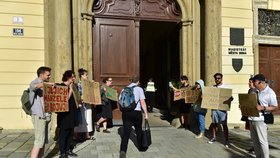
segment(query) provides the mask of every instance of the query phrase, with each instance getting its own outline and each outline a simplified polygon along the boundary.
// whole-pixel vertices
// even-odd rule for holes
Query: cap
[[[256,75],[251,79],[254,81],[258,80],[259,81],[265,81],[265,76],[262,74],[258,74]]]

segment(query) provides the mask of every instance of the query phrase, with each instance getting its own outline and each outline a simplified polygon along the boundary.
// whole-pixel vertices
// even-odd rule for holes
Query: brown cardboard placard
[[[243,116],[250,116],[259,117],[259,113],[256,107],[257,103],[258,105],[257,99],[257,95],[255,94],[238,94],[239,99],[239,103],[242,115]]]
[[[185,92],[187,89],[191,89],[189,88],[180,88],[182,89],[178,89],[174,90],[174,99],[173,100],[175,101],[183,99],[185,99]]]
[[[94,105],[99,105],[101,104],[100,87],[99,83],[97,82],[96,82],[89,80],[82,80],[82,86],[83,102],[86,103]]]
[[[188,88],[185,92],[185,103],[195,103],[196,102],[201,91],[189,89]]]
[[[230,110],[231,100],[230,98],[232,97],[232,89],[221,88],[209,87],[205,87],[203,97],[201,106],[202,108],[211,109],[216,109],[221,110],[228,111]]]
[[[54,86],[47,84],[43,84],[43,88],[44,104],[44,108],[45,112],[65,112],[69,111],[68,100],[68,96],[69,92],[68,90],[68,86],[64,86],[58,85]]]

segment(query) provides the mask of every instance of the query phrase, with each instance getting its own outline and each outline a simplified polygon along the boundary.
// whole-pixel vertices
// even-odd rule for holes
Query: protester
[[[148,119],[148,115],[144,92],[142,88],[140,87],[139,86],[139,77],[136,76],[132,77],[131,82],[128,86],[129,87],[135,87],[133,88],[133,92],[135,99],[135,101],[137,104],[136,108],[132,111],[123,112],[122,115],[123,124],[124,132],[121,138],[120,153],[120,158],[125,158],[127,150],[129,137],[132,129],[132,126],[134,126],[137,139],[138,147],[139,151],[145,151],[145,150],[142,146],[142,117],[141,107],[143,111],[145,120],[146,119]]]
[[[100,132],[100,125],[103,124],[103,133],[110,133],[110,132],[107,128],[107,121],[112,118],[112,110],[111,101],[107,98],[105,92],[106,94],[106,87],[107,87],[111,86],[113,79],[109,77],[107,77],[103,79],[103,83],[101,87],[101,92],[100,90],[101,95],[102,105],[97,107],[97,116],[98,120],[96,124],[96,131],[99,132]]]
[[[213,137],[207,142],[210,144],[214,143],[216,140],[216,135],[218,128],[219,123],[222,124],[223,128],[223,131],[225,140],[224,145],[228,148],[230,144],[229,143],[228,134],[227,117],[227,111],[220,110],[214,109],[213,108],[211,112],[212,122],[212,131]],[[215,80],[215,84],[216,83],[213,87],[222,88],[228,88],[223,84],[222,79],[223,81],[223,75],[221,73],[217,73],[213,76]],[[230,99],[229,97],[229,101],[231,101],[233,100],[232,96]]]
[[[207,112],[207,109],[201,108],[202,96],[203,96],[204,88],[204,81],[200,79],[195,82],[195,90],[199,91],[200,92],[198,98],[198,100],[193,104],[193,108],[196,116],[196,120],[198,124],[199,130],[200,134],[194,137],[196,138],[202,138],[204,137],[205,129],[205,116]]]
[[[191,130],[190,129],[190,117],[191,107],[192,107],[190,103],[185,103],[185,99],[181,99],[180,102],[180,106],[179,110],[180,114],[181,126],[178,128],[183,128]],[[179,88],[185,88],[190,87],[190,86],[188,82],[188,77],[184,75],[180,77],[181,87]]]
[[[248,85],[249,87],[248,94],[257,94],[257,90],[254,85],[253,81],[253,77],[252,76],[249,80]],[[246,130],[250,130],[250,126],[248,116],[243,116],[240,118],[242,119],[240,120],[245,122],[245,128]],[[251,143],[251,147],[247,149],[249,153],[254,153],[254,149]]]
[[[249,87],[248,94],[256,94],[257,89],[255,87],[253,82],[253,78],[250,78],[248,84]],[[245,128],[246,130],[250,130],[250,128],[249,121],[247,116],[242,116],[241,121],[245,121]]]
[[[88,140],[93,139],[95,138],[91,135],[93,130],[92,115],[92,106],[89,104],[83,103],[82,101],[82,103],[79,107],[78,112],[79,124],[76,128],[75,126],[74,140],[77,139],[79,133],[83,135],[82,136],[81,140]],[[81,80],[88,80],[88,71],[82,68],[81,67],[78,71],[80,80],[79,79],[78,86],[79,92],[82,99],[82,85]]]
[[[264,114],[268,114],[272,112],[273,111],[277,110],[278,106],[278,105],[275,92],[273,91],[265,81],[266,81],[265,76],[261,74],[258,74],[253,77],[253,82],[255,87],[257,88],[258,100],[259,103],[256,106],[259,112],[259,117],[249,117],[250,123],[250,132],[251,138],[253,141],[254,150],[257,158],[269,158],[269,147],[268,140],[267,135],[268,137],[267,129],[267,125],[264,121]]]
[[[60,85],[67,86],[69,90],[68,101],[68,107],[69,111],[67,112],[58,112],[57,115],[57,127],[60,128],[59,133],[59,141],[58,139],[60,154],[60,158],[68,158],[68,156],[77,157],[77,154],[73,153],[70,149],[74,128],[74,127],[78,125],[77,110],[77,108],[75,100],[73,95],[72,84],[73,84],[75,80],[75,76],[73,71],[72,70],[68,70],[64,72],[62,79],[63,83]]]
[[[48,143],[48,140],[50,132],[50,126],[49,126],[51,119],[51,113],[45,113],[44,109],[43,90],[43,83],[48,84],[50,84],[54,86],[54,83],[50,83],[49,80],[51,76],[51,68],[47,67],[41,67],[37,69],[37,78],[31,82],[29,87],[30,91],[29,95],[29,99],[32,104],[33,101],[33,105],[31,109],[32,113],[32,117],[31,115],[33,125],[34,127],[34,132],[35,136],[34,145],[31,152],[31,158],[43,157],[44,155],[45,144]]]

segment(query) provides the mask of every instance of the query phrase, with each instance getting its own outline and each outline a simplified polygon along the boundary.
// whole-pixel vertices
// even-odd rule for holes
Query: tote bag
[[[145,119],[144,126],[144,128],[142,132],[142,147],[148,147],[150,146],[152,142],[151,137],[151,133],[149,124],[147,119]]]

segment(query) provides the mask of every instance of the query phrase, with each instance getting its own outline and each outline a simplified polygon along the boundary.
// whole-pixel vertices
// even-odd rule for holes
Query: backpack
[[[29,95],[30,91],[28,87],[28,89],[23,91],[23,93],[21,97],[22,108],[27,115],[32,115],[31,108],[34,103],[35,98],[36,94],[35,92],[35,95],[33,99],[32,104],[29,99]]]
[[[139,98],[139,101],[135,102],[135,98],[133,93],[133,89],[137,86],[133,86],[131,87],[124,87],[120,95],[120,99],[119,101],[120,105],[120,109],[122,112],[133,111],[135,109],[137,105],[140,100]]]

